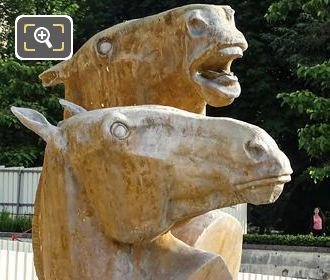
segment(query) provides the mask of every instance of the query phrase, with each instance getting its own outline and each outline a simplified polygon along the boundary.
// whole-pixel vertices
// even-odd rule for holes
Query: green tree
[[[286,127],[294,133],[298,143],[299,153],[296,149],[292,150],[298,154],[304,153],[308,160],[297,164],[297,156],[290,157],[295,173],[294,180],[281,198],[286,200],[282,217],[282,228],[288,232],[296,233],[308,231],[309,223],[313,207],[320,205],[326,212],[330,210],[328,205],[329,193],[328,183],[329,169],[330,144],[329,131],[329,59],[330,43],[329,1],[325,0],[281,0],[273,3],[269,7],[266,18],[273,27],[272,31],[266,35],[269,41],[273,56],[289,74],[288,85],[279,91],[278,98],[285,110],[291,111],[289,121],[293,124]],[[312,178],[318,186],[313,186]]]
[[[0,60],[0,152],[0,163],[10,166],[25,166],[42,165],[43,152],[45,145],[43,141],[33,133],[23,127],[10,111],[10,106],[16,106],[33,108],[45,114],[50,121],[54,123],[61,119],[62,111],[58,102],[58,98],[62,89],[59,87],[47,89],[43,88],[38,78],[38,74],[48,68],[49,64],[44,63],[36,64],[32,66],[20,63],[12,59],[5,60],[7,61]]]
[[[57,100],[63,91],[63,88],[59,87],[48,89],[43,88],[38,77],[39,74],[50,66],[50,62],[22,62],[14,59],[14,46],[15,20],[17,16],[24,14],[65,14],[74,15],[79,6],[74,1],[54,0],[38,0],[34,1],[28,0],[3,0],[0,4],[0,165],[17,166],[30,166],[41,165],[43,156],[44,144],[41,140],[26,129],[16,120],[10,111],[11,105],[34,108],[42,112],[54,123],[61,119],[62,111]]]
[[[303,127],[298,130],[299,147],[306,151],[311,160],[311,165],[308,169],[308,173],[316,182],[321,181],[330,176],[330,100],[329,96],[330,82],[330,62],[329,58],[330,48],[330,1],[326,0],[298,0],[294,1],[282,0],[272,4],[269,8],[266,18],[274,24],[277,24],[272,45],[278,56],[282,56],[293,72],[293,78],[301,85],[296,90],[279,94],[278,97],[282,100],[282,104],[288,105],[291,108],[307,119]]]
[[[2,0],[0,3],[0,58],[4,59],[14,57],[15,31],[15,20],[17,16],[24,15],[41,15],[64,14],[79,18],[79,6],[75,0]],[[30,65],[33,63],[29,63]]]

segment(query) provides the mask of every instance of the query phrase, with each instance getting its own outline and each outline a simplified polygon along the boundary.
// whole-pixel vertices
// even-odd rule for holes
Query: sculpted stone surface
[[[39,113],[30,109],[12,107],[13,112],[23,124],[41,136],[47,143],[45,158],[46,165],[42,178],[39,224],[39,279],[217,279],[222,274],[224,279],[232,279],[222,257],[188,246],[167,232],[174,224],[217,208],[245,202],[260,203],[275,200],[280,193],[284,183],[290,179],[291,168],[288,160],[268,134],[258,127],[239,121],[227,118],[211,118],[168,107],[158,106],[136,106],[105,109],[79,113],[61,122],[58,127],[53,126]],[[72,107],[72,112],[77,111],[77,106],[61,101],[67,107]]]
[[[215,106],[229,105],[240,93],[240,86],[237,79],[230,69],[233,60],[242,56],[247,47],[247,43],[242,33],[236,29],[234,19],[234,11],[228,6],[200,5],[189,5],[144,18],[125,22],[107,29],[97,34],[85,43],[72,59],[61,63],[51,68],[40,75],[44,85],[49,86],[64,82],[65,88],[65,98],[88,109],[107,107],[152,104],[171,106],[200,114],[204,111],[206,103]]]
[[[232,61],[242,56],[243,52],[247,47],[247,43],[243,35],[236,29],[233,16],[235,12],[228,6],[200,5],[190,5],[171,10],[157,15],[120,24],[100,32],[90,39],[75,55],[71,60],[59,64],[51,68],[40,75],[44,85],[49,86],[59,83],[64,83],[66,98],[89,109],[129,105],[158,104],[166,105],[204,114],[206,102],[216,107],[230,104],[240,94],[240,87],[236,77],[230,71]],[[236,260],[231,259],[235,264],[230,266],[239,268],[241,249],[236,254]],[[226,235],[237,234],[241,237],[240,231],[229,232],[230,228],[224,228]],[[36,196],[35,216],[38,216],[38,196]],[[34,227],[36,232],[38,227],[38,219],[35,219]],[[223,219],[222,214],[218,217],[211,215],[215,219]],[[224,256],[226,252],[218,251],[217,253]],[[236,275],[239,270],[230,272]],[[237,243],[228,245],[235,247]],[[204,220],[203,214],[199,219]],[[236,222],[232,216],[232,223]],[[226,241],[231,242],[228,237]],[[223,243],[224,239],[218,242]]]
[[[238,274],[240,267],[240,262],[242,254],[243,230],[240,223],[230,215],[218,209],[209,212],[201,216],[196,217],[187,221],[171,230],[171,233],[180,240],[184,240],[186,244],[195,248],[214,253],[222,257],[231,275],[232,279],[238,279]]]
[[[126,22],[107,29],[95,35],[79,50],[71,60],[63,62],[51,68],[40,75],[44,85],[49,86],[64,82],[66,98],[88,109],[117,106],[151,104],[159,104],[172,106],[196,113],[205,113],[205,105],[222,106],[230,104],[240,93],[240,87],[236,77],[230,71],[231,62],[235,59],[241,57],[247,46],[244,36],[236,29],[233,17],[234,11],[228,6],[200,5],[189,5],[146,18]],[[193,223],[177,224],[172,231],[175,235],[190,226],[189,235],[181,233],[180,238],[186,243],[191,245],[185,238],[199,239],[201,233],[204,238],[192,246],[221,255],[233,278],[238,273],[241,251],[237,245],[242,236],[234,217],[225,216],[217,211],[212,214],[207,214],[194,218]],[[36,198],[34,226],[34,233],[39,232],[41,217],[39,203],[44,186],[41,182]],[[37,271],[42,270],[38,268],[40,239],[35,233],[34,246],[35,260]],[[66,117],[85,110],[76,106],[68,106],[62,104],[66,109]],[[193,230],[200,222],[205,225],[205,231]],[[229,257],[227,247],[236,250],[234,259],[232,253]],[[206,240],[216,240],[212,250]],[[119,134],[125,131],[120,125],[116,130]],[[228,236],[237,236],[229,239]],[[217,228],[216,233],[212,228]],[[48,166],[46,160],[44,166]],[[270,199],[263,202],[268,203]]]

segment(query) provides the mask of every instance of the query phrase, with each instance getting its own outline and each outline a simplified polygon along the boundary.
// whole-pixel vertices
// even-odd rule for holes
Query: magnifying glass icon
[[[38,27],[34,32],[34,39],[39,43],[44,43],[46,44],[48,48],[52,48],[52,45],[49,39],[50,37],[50,33],[48,29],[44,27]]]

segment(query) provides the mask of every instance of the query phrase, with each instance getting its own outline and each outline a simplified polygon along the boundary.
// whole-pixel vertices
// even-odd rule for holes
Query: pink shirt
[[[313,218],[313,229],[318,230],[322,230],[322,220],[320,216],[318,215],[314,215]]]

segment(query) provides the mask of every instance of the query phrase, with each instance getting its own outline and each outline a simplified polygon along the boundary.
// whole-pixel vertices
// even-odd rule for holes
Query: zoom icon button
[[[73,35],[73,25],[71,17],[63,15],[58,15],[54,16],[50,15],[23,15],[16,18],[15,25],[15,54],[18,59],[25,60],[66,60],[72,57]]]
[[[52,48],[52,45],[50,41],[49,42],[50,34],[50,33],[48,29],[44,27],[38,27],[34,32],[34,38],[37,42],[42,43],[46,43],[46,44],[48,48]]]

